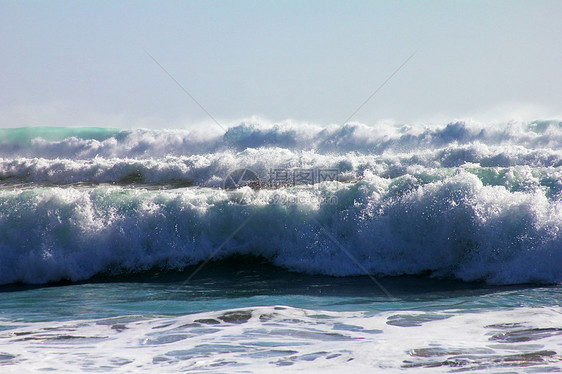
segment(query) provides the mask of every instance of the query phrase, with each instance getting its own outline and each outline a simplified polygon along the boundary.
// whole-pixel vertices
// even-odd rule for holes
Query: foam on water
[[[522,308],[472,313],[464,313],[457,310],[444,310],[433,312],[409,311],[375,313],[314,311],[283,306],[273,306],[219,311],[175,317],[155,317],[131,316],[106,319],[48,323],[2,323],[0,362],[5,372],[19,372],[23,366],[28,370],[65,372],[110,370],[114,372],[194,371],[263,372],[309,371],[346,372],[353,370],[360,372],[384,369],[389,372],[420,371],[432,372],[510,370],[516,368],[518,372],[540,372],[562,369],[562,357],[559,352],[562,327],[560,321],[561,307]]]

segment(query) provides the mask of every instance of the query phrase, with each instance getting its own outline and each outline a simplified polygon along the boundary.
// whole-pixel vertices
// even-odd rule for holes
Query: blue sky
[[[57,1],[41,2],[0,0],[0,127],[41,126],[187,127],[210,119],[144,52],[150,52],[219,122],[227,124],[256,115],[275,121],[292,119],[323,124],[342,123],[415,50],[417,54],[352,118],[370,125],[389,119],[399,123],[447,121],[456,118],[472,118],[480,120],[528,119],[560,117],[562,110],[562,1],[350,1],[278,1],[143,1]]]

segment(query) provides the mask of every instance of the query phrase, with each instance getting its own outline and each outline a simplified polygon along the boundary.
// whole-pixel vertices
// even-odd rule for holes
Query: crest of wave
[[[77,134],[57,140],[50,140],[30,135],[31,141],[21,141],[7,137],[0,142],[3,158],[26,157],[87,159],[96,157],[141,158],[153,158],[211,153],[228,150],[237,151],[252,148],[275,147],[293,150],[310,150],[324,154],[355,152],[370,154],[388,152],[413,152],[421,150],[442,148],[453,145],[481,144],[499,146],[517,145],[530,149],[542,148],[559,149],[562,145],[562,122],[554,121],[515,122],[488,124],[471,121],[458,121],[443,125],[400,125],[385,123],[370,126],[359,123],[323,126],[289,120],[277,123],[257,118],[252,118],[229,127],[223,134],[218,127],[166,130],[139,129],[118,131],[103,137]]]

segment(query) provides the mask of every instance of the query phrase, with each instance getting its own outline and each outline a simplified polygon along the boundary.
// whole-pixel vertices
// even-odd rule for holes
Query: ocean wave
[[[478,124],[458,122],[435,128],[386,126],[379,129],[358,124],[323,128],[317,126],[292,124],[276,125],[243,124],[230,128],[224,135],[184,130],[133,130],[46,128],[7,129],[0,132],[0,186],[27,184],[56,185],[79,184],[158,185],[219,187],[232,170],[244,168],[254,171],[264,182],[273,169],[317,168],[337,169],[342,181],[360,180],[366,170],[386,178],[411,175],[419,179],[425,174],[430,175],[453,168],[471,169],[488,184],[508,186],[523,173],[538,180],[538,184],[556,187],[562,162],[562,129],[560,121],[543,121],[526,124],[515,123],[486,127]]]
[[[179,269],[204,261],[218,248],[217,259],[246,254],[264,257],[274,264],[296,271],[342,276],[363,274],[365,270],[378,275],[420,274],[425,273],[470,281],[483,280],[491,283],[562,282],[562,242],[559,230],[562,225],[562,123],[557,121],[487,125],[470,122],[456,122],[443,126],[368,126],[357,124],[324,127],[289,122],[278,124],[250,121],[230,128],[224,134],[206,130],[124,130],[89,128],[39,128],[5,129],[0,131],[0,283],[42,283],[64,279],[83,280],[99,273],[137,272],[155,267]],[[300,170],[335,171],[335,178],[319,184],[318,178],[307,185],[273,184],[271,180],[276,171],[296,173]],[[222,189],[231,172],[238,169],[250,170],[259,179],[256,191],[246,187],[234,191]]]
[[[77,188],[43,188],[0,190],[0,283],[42,283],[64,279],[83,280],[99,273],[136,272],[152,268],[181,269],[212,257],[218,259],[239,255],[254,255],[264,257],[276,265],[295,271],[339,276],[362,275],[365,270],[376,275],[425,274],[498,284],[562,282],[562,232],[562,201],[551,197],[542,189],[511,191],[505,187],[485,185],[476,175],[461,170],[452,174],[421,182],[411,175],[390,180],[367,170],[360,181],[252,191],[248,186],[235,191],[195,187],[161,191],[115,187]]]
[[[424,150],[416,153],[380,154],[365,155],[352,153],[323,155],[310,151],[300,151],[296,152],[281,148],[268,148],[250,149],[240,152],[229,151],[181,157],[171,156],[159,159],[97,158],[86,160],[32,158],[0,159],[0,186],[5,188],[22,185],[39,186],[60,186],[82,184],[100,184],[171,187],[194,186],[220,188],[230,173],[237,169],[247,169],[255,173],[263,184],[267,185],[272,179],[272,174],[277,170],[285,170],[289,173],[298,170],[336,170],[338,181],[350,182],[362,179],[367,171],[386,178],[412,177],[419,181],[431,181],[463,171],[477,175],[485,185],[503,186],[512,191],[528,191],[534,189],[545,189],[550,196],[558,196],[562,190],[562,152],[550,150],[531,151],[524,149],[496,150],[484,145],[472,145],[433,150]]]
[[[247,121],[230,128],[222,135],[214,131],[204,130],[134,130],[120,131],[111,129],[33,128],[5,129],[0,132],[0,157],[7,158],[25,157],[36,158],[48,158],[91,159],[95,157],[114,158],[155,158],[213,153],[227,150],[236,152],[264,147],[288,149],[294,151],[313,151],[319,154],[340,154],[352,152],[364,154],[399,153],[418,151],[424,149],[443,149],[449,146],[480,144],[491,146],[503,146],[505,152],[509,154],[509,147],[514,145],[528,150],[545,149],[562,149],[562,122],[551,120],[526,123],[515,122],[490,125],[460,121],[441,126],[368,126],[360,124],[348,124],[341,126],[320,127],[315,125],[287,122],[278,124],[256,121]]]

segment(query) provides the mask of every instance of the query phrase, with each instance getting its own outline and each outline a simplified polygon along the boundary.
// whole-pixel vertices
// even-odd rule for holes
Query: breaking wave
[[[459,122],[440,127],[403,126],[374,128],[359,124],[326,127],[288,123],[275,125],[245,123],[231,128],[223,135],[183,130],[37,129],[6,129],[0,133],[0,283],[42,283],[64,279],[83,280],[100,273],[136,272],[152,268],[181,269],[213,257],[218,259],[240,254],[262,256],[274,264],[296,271],[342,276],[361,275],[366,270],[377,275],[425,274],[498,284],[562,282],[562,122],[553,121],[493,125]],[[232,192],[219,188],[230,171],[247,167],[265,181],[273,169],[338,169],[338,181],[252,190],[248,186]]]

